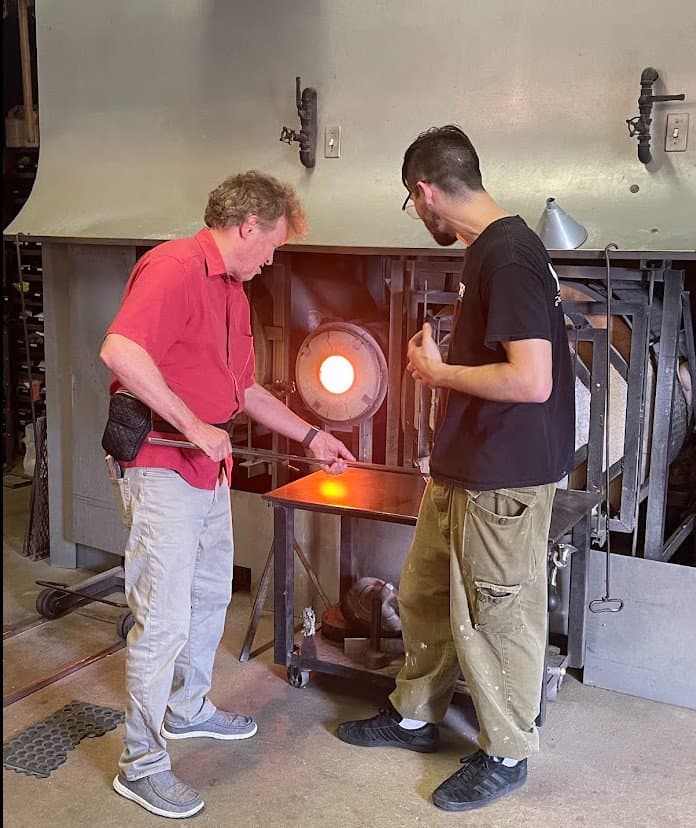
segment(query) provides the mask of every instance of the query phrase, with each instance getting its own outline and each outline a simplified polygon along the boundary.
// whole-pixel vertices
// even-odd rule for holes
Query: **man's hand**
[[[309,424],[256,382],[246,392],[246,412],[256,421],[279,433],[301,443],[307,432]],[[323,462],[320,468],[331,474],[342,474],[346,469],[346,462],[355,462],[355,459],[343,443],[327,432],[319,431],[313,438],[308,447],[312,456]]]
[[[199,424],[185,434],[186,437],[203,451],[213,461],[222,461],[232,453],[232,448],[230,438],[228,432],[214,426],[201,421]]]
[[[329,461],[321,465],[322,470],[330,474],[340,474],[347,470],[346,461],[351,462],[355,462],[355,458],[342,442],[326,431],[320,430],[314,437],[310,443],[308,448],[312,456],[318,459]]]
[[[443,362],[439,347],[432,336],[432,326],[428,323],[424,323],[422,330],[412,337],[408,344],[407,355],[408,360],[407,369],[414,378],[429,388],[438,387],[439,367]]]

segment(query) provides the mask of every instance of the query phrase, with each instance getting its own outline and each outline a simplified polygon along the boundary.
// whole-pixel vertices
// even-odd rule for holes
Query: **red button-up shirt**
[[[208,229],[203,228],[195,237],[165,242],[151,250],[138,261],[127,283],[121,306],[107,333],[120,335],[138,344],[152,357],[170,388],[202,421],[213,424],[226,422],[244,408],[244,391],[254,383],[254,357],[249,304],[241,284],[228,276],[220,253]],[[219,477],[220,464],[210,459],[200,450],[157,446],[145,442],[134,461],[122,466],[156,467],[176,470],[192,487],[213,490]],[[121,386],[114,377],[110,388],[111,394]],[[231,479],[231,461],[227,461],[227,480]],[[153,436],[172,437],[168,434],[152,432]]]

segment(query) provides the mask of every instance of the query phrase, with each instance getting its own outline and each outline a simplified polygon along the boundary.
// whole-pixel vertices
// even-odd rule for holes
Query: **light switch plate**
[[[667,114],[667,119],[665,143],[665,152],[680,152],[687,150],[687,145],[689,122],[689,113]]]
[[[337,125],[325,127],[325,139],[324,154],[326,158],[340,158],[341,136],[341,127]]]

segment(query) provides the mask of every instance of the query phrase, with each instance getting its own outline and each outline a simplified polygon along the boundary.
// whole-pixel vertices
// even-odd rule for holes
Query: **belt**
[[[165,433],[181,434],[181,430],[175,427],[167,421],[155,416],[153,412],[152,421],[152,430]],[[233,418],[224,423],[216,424],[211,424],[216,428],[229,432],[231,431],[234,420]]]

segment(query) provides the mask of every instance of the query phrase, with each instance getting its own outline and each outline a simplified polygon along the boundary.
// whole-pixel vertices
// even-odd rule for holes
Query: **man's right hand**
[[[202,422],[195,428],[184,435],[203,451],[211,460],[218,461],[223,460],[232,453],[231,441],[228,432],[207,423]]]
[[[346,462],[356,462],[356,459],[343,443],[331,434],[320,429],[309,444],[308,449],[315,458],[328,461],[321,465],[321,469],[327,473],[336,475],[345,472],[347,468]]]
[[[443,363],[441,352],[432,335],[432,327],[430,323],[424,323],[422,330],[415,334],[409,341],[407,351],[407,370],[414,378],[430,388],[436,388],[439,384],[440,367]]]

